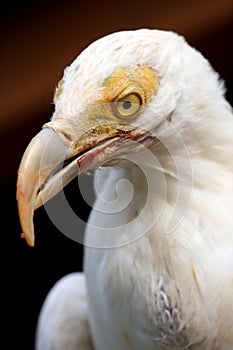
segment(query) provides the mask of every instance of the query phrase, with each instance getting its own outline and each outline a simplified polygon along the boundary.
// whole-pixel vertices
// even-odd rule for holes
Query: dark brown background
[[[58,1],[17,1],[13,4],[6,0],[1,2],[1,52],[0,61],[1,73],[0,84],[1,88],[0,99],[0,140],[1,158],[0,187],[1,191],[2,255],[3,278],[2,285],[2,310],[6,312],[7,317],[2,313],[8,345],[7,349],[12,347],[15,340],[19,349],[33,349],[35,325],[41,304],[47,292],[60,277],[69,272],[82,270],[82,246],[70,240],[54,227],[43,208],[39,209],[35,214],[36,248],[29,248],[19,237],[21,231],[17,213],[15,194],[15,188],[18,165],[25,148],[32,137],[50,117],[53,109],[52,98],[55,85],[62,75],[64,67],[72,62],[81,50],[94,40],[113,31],[146,27],[173,30],[185,36],[188,41],[206,56],[225,81],[227,89],[227,98],[232,104],[233,79],[232,60],[233,0],[192,0],[160,1],[154,0],[140,1],[134,0],[122,1]],[[84,218],[88,216],[89,208],[79,195],[76,184],[71,183],[66,190],[66,194],[75,210]]]

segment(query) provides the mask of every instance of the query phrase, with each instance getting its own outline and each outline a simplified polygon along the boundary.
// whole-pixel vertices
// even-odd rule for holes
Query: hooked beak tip
[[[21,235],[21,238],[25,238],[26,241],[29,246],[34,246],[34,235],[33,216],[34,210],[33,205],[33,201],[27,197],[27,194],[22,192],[21,188],[21,184],[19,179],[18,177],[17,190],[17,195],[18,209],[20,221],[23,232]]]
[[[29,246],[34,246],[34,232],[33,217],[35,209],[44,203],[43,202],[37,203],[41,186],[51,172],[61,159],[64,159],[67,152],[67,148],[63,143],[56,132],[48,128],[44,128],[31,140],[24,154],[19,167],[17,183],[17,199],[19,216],[23,234]],[[55,191],[50,195],[55,194]]]

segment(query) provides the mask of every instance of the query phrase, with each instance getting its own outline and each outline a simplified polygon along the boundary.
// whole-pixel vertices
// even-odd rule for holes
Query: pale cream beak
[[[78,137],[73,134],[73,142],[71,137],[67,138],[62,130],[66,127],[58,129],[54,123],[48,123],[32,140],[28,146],[24,154],[19,168],[17,184],[17,196],[19,216],[24,237],[30,246],[34,246],[34,234],[33,215],[35,210],[55,195],[73,179],[78,175],[91,169],[95,169],[110,161],[109,165],[116,165],[116,161],[110,162],[114,159],[113,155],[118,156],[131,148],[136,153],[135,143],[130,140],[135,140],[148,146],[152,139],[137,129],[133,130],[131,126],[115,124],[114,126],[97,125],[96,129],[91,128]]]
[[[27,242],[30,246],[34,246],[34,234],[33,217],[34,211],[57,193],[78,174],[78,169],[77,160],[72,160],[63,168],[64,161],[66,161],[70,157],[69,152],[69,148],[62,141],[58,133],[48,128],[44,128],[32,139],[24,154],[18,171],[17,190],[17,196],[19,216],[24,236]]]

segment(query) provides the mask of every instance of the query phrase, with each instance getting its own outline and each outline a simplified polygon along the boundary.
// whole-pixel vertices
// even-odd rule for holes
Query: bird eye
[[[135,115],[139,110],[141,106],[142,102],[139,96],[135,94],[130,94],[119,100],[116,104],[116,111],[119,117],[126,117]]]

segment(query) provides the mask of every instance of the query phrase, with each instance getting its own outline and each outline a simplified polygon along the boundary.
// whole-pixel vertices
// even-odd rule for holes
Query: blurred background
[[[35,214],[36,247],[30,249],[20,237],[21,230],[17,210],[15,194],[17,171],[22,154],[31,139],[51,117],[53,111],[52,98],[55,86],[63,73],[63,69],[89,44],[96,39],[114,31],[144,27],[171,30],[183,34],[190,44],[201,51],[219,73],[224,81],[227,89],[226,99],[232,104],[233,96],[233,71],[232,67],[233,57],[232,45],[233,23],[233,0],[165,0],[161,1],[153,0],[98,1],[44,0],[37,1],[21,0],[10,1],[1,0],[0,31],[1,35],[0,122],[0,144],[2,164],[0,174],[0,186],[2,202],[1,216],[2,230],[2,259],[3,275],[2,290],[4,294],[2,309],[6,311],[7,316],[3,318],[6,329],[3,333],[7,338],[7,349],[14,348],[14,341],[19,349],[34,349],[35,328],[40,307],[48,291],[59,278],[70,272],[82,270],[82,246],[66,237],[54,227],[43,208],[38,209]],[[83,219],[87,218],[90,209],[79,193],[76,182],[72,182],[66,189],[66,194],[71,204]]]

